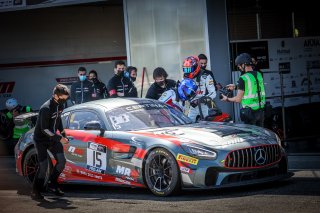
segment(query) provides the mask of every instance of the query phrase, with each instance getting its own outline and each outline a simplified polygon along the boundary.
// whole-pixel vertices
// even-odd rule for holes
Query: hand
[[[229,90],[233,90],[232,91],[235,89],[235,85],[233,84],[229,84],[227,86],[226,84],[226,88]]]
[[[227,96],[226,96],[222,94],[221,93],[222,99],[221,97],[221,101],[227,101]]]
[[[60,142],[64,144],[68,144],[69,142],[68,138],[62,137],[60,140]]]

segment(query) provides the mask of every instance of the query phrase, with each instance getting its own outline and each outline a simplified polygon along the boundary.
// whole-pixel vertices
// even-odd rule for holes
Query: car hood
[[[219,147],[226,146],[234,144],[240,144],[244,143],[251,146],[266,144],[276,144],[277,141],[274,135],[265,129],[258,127],[250,125],[234,124],[227,123],[209,122],[202,122],[190,125],[186,125],[174,127],[169,127],[139,131],[136,133],[146,134],[152,137],[155,137],[172,141],[178,141],[184,143],[198,143],[206,146],[215,147]]]

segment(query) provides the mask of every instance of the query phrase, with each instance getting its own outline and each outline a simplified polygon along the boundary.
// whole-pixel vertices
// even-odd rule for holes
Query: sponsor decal
[[[198,159],[188,156],[182,154],[178,154],[176,158],[178,161],[185,162],[190,164],[197,165],[198,163]]]
[[[127,176],[131,176],[131,169],[121,166],[117,165],[116,172],[118,174],[124,175]]]
[[[131,185],[131,182],[126,180],[124,180],[120,178],[116,177],[115,180],[117,182],[123,183],[124,184]]]
[[[138,146],[141,146],[142,145],[140,141],[135,137],[131,137],[130,145],[131,144]]]
[[[107,149],[106,146],[100,145],[102,144],[98,144],[91,142],[88,143],[87,154],[87,169],[99,173],[105,173],[107,165],[107,152],[106,154]]]
[[[180,169],[181,172],[184,172],[189,174],[191,170],[189,168],[181,166]]]
[[[65,166],[64,170],[62,170],[66,173],[67,173],[71,174],[72,172],[72,168],[69,166]]]
[[[98,175],[88,172],[76,169],[78,170],[76,171],[77,173],[78,174],[93,178],[100,180],[102,180],[102,176]]]
[[[214,83],[213,80],[210,80],[209,83],[209,85],[212,85]]]
[[[77,148],[73,146],[69,146],[68,151],[71,155],[78,157],[81,157],[79,158],[83,157],[83,150],[81,149],[77,149]]]

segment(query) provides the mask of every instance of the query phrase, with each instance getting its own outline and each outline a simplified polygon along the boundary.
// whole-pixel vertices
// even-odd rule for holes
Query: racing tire
[[[39,167],[37,155],[35,148],[31,148],[27,153],[25,156],[22,167],[23,169],[23,175],[29,184],[32,184],[35,177],[37,171]],[[46,173],[45,183],[49,179],[50,173],[52,169],[52,164],[50,160],[48,160],[48,169]],[[49,157],[48,155],[48,159],[50,159]]]
[[[158,196],[168,196],[172,194],[177,193],[180,189],[180,185],[181,181],[180,179],[180,175],[177,163],[174,157],[168,150],[161,148],[156,148],[150,152],[146,160],[144,171],[145,176],[145,180],[148,187],[152,192],[154,194]]]

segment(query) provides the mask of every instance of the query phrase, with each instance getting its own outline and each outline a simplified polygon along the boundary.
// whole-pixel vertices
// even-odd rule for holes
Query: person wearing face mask
[[[237,86],[233,84],[227,85],[227,89],[232,90],[237,90],[237,95],[231,98],[229,98],[222,94],[222,101],[230,102],[241,103],[242,107],[240,110],[240,116],[242,121],[246,124],[256,125],[263,127],[264,125],[264,111],[266,99],[264,84],[263,78],[261,73],[253,69],[253,65],[251,57],[248,53],[242,53],[237,56],[235,60],[235,64],[238,68],[243,74],[239,78]]]
[[[78,72],[79,81],[75,82],[71,85],[71,100],[73,103],[74,104],[79,104],[93,100],[95,100],[92,98],[93,90],[92,84],[91,82],[87,80],[86,72],[86,68],[84,67],[79,67]]]
[[[145,97],[151,99],[153,99],[158,100],[164,92],[168,90],[173,89],[176,87],[176,81],[175,81],[171,79],[167,79],[168,75],[164,68],[160,67],[158,67],[154,70],[153,74],[153,78],[155,82],[150,86]]]
[[[200,54],[198,55],[199,61],[199,62],[201,70],[202,73],[206,73],[210,75],[212,78],[213,79],[216,91],[219,91],[217,90],[221,89],[221,84],[217,83],[215,79],[212,71],[205,68],[207,68],[207,60],[208,62],[206,55],[204,54]]]
[[[132,82],[131,81],[126,75],[125,77],[125,62],[123,61],[116,61],[115,63],[114,70],[115,74],[109,81],[107,85],[107,89],[110,97],[112,98],[121,97],[136,97],[134,93],[133,87],[134,87]]]
[[[89,73],[89,80],[92,84],[93,91],[92,95],[92,99],[95,100],[106,98],[108,97],[107,89],[105,84],[98,79],[98,75],[96,71],[95,70],[91,70]]]
[[[65,167],[66,159],[64,155],[63,146],[62,144],[67,144],[68,140],[62,124],[61,115],[64,108],[64,105],[67,100],[69,96],[70,92],[67,86],[61,84],[57,84],[54,88],[52,97],[47,101],[40,107],[39,113],[34,131],[33,137],[38,159],[39,164],[39,168],[36,173],[34,178],[31,196],[33,199],[40,200],[44,198],[41,192],[45,192],[45,179],[48,166],[48,156],[47,149],[51,152],[56,161],[51,174],[47,183],[47,190],[56,195],[61,196],[65,193],[59,188],[57,180],[59,176]]]
[[[138,94],[137,89],[134,84],[135,80],[136,82],[137,72],[137,68],[132,66],[131,66],[127,67],[127,68],[125,72],[127,73],[124,74],[126,78],[127,76],[128,78],[132,83],[132,86],[133,84],[131,95],[132,93],[132,97],[138,97]]]

